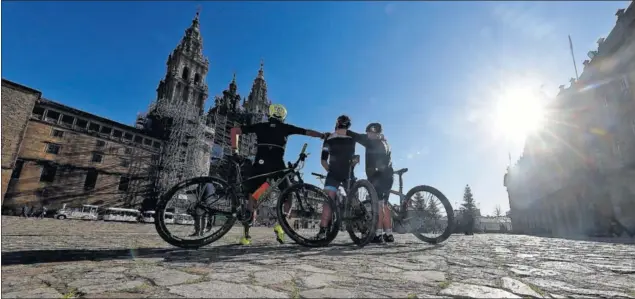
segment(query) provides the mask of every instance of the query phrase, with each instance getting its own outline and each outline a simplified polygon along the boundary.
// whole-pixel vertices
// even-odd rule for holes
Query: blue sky
[[[211,67],[207,79],[211,95],[220,94],[227,86],[236,70],[240,94],[247,96],[262,57],[265,61],[265,74],[271,99],[286,106],[289,112],[288,122],[320,131],[331,130],[336,117],[344,112],[352,117],[354,129],[361,131],[371,121],[381,121],[392,148],[395,167],[408,167],[411,171],[405,175],[406,188],[421,184],[432,185],[444,192],[453,204],[461,202],[464,185],[469,184],[484,213],[491,213],[496,205],[508,210],[507,195],[502,183],[509,150],[515,160],[522,150],[522,139],[499,135],[501,129],[491,125],[488,113],[497,90],[520,85],[538,89],[542,86],[551,96],[574,75],[567,38],[571,33],[579,70],[588,50],[596,50],[596,39],[607,35],[615,23],[615,10],[629,6],[627,2],[262,2],[2,2],[2,77],[41,90],[45,97],[124,123],[133,124],[136,114],[146,110],[164,73],[167,56],[178,43],[194,15],[197,5],[202,5],[201,30],[204,40],[204,52],[209,58]],[[286,158],[294,160],[303,142],[309,142],[310,157],[304,171],[321,171],[319,164],[320,141],[299,136],[290,139]],[[363,177],[362,167],[358,167],[358,176]],[[206,105],[214,104],[211,96]]]

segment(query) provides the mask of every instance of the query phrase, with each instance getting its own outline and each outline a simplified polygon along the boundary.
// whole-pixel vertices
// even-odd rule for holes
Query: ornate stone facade
[[[616,25],[608,36],[598,40],[598,50],[589,52],[589,60],[583,61],[584,69],[578,81],[572,78],[570,87],[560,86],[560,92],[549,108],[549,122],[543,130],[527,139],[523,155],[515,165],[508,170],[504,182],[508,190],[514,231],[531,234],[551,234],[557,236],[588,235],[605,235],[620,231],[620,225],[635,234],[635,30],[633,26],[635,19],[635,1],[626,9],[618,9]]]

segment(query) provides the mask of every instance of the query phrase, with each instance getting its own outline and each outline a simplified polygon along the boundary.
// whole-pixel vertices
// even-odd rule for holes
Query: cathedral
[[[226,161],[225,157],[231,154],[230,139],[230,129],[238,125],[255,123],[263,121],[271,103],[267,97],[267,86],[264,77],[264,65],[262,60],[248,98],[242,98],[238,92],[235,73],[227,89],[214,98],[214,104],[206,113],[204,109],[208,94],[206,78],[209,68],[209,59],[203,55],[203,41],[200,30],[199,12],[197,12],[190,27],[186,29],[184,35],[179,44],[168,57],[165,77],[161,80],[157,89],[157,98],[151,105],[146,115],[139,117],[137,124],[152,135],[165,140],[165,148],[158,163],[160,172],[157,184],[158,192],[162,193],[179,181],[196,176],[206,175],[219,169]],[[255,136],[241,136],[240,154],[246,157],[251,157],[255,149]]]

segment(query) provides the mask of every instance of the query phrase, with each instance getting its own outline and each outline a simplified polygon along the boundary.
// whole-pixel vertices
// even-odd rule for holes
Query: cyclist
[[[244,235],[239,242],[244,245],[251,245],[251,238],[249,234],[249,227],[253,219],[254,212],[253,208],[256,200],[252,195],[259,187],[265,183],[267,178],[277,179],[281,177],[281,170],[286,169],[284,158],[285,149],[288,136],[293,135],[306,135],[306,136],[323,138],[323,134],[319,132],[298,127],[284,123],[287,113],[286,108],[279,104],[274,104],[269,107],[269,116],[268,121],[261,123],[236,127],[231,129],[231,145],[236,153],[238,146],[238,135],[253,133],[256,135],[257,143],[257,151],[250,173],[252,178],[245,182],[245,189],[249,195],[243,219],[247,219],[244,224]],[[278,242],[284,243],[284,233],[279,224],[275,224],[274,230]],[[285,181],[280,187],[284,190],[287,186]]]
[[[370,123],[366,128],[366,134],[359,134],[349,130],[346,131],[346,135],[353,138],[354,141],[365,147],[365,163],[367,178],[373,185],[377,193],[380,200],[379,224],[374,238],[372,243],[394,242],[394,238],[392,232],[392,222],[391,215],[388,205],[388,201],[393,183],[393,170],[391,160],[391,150],[383,134],[381,123]]]
[[[355,154],[355,141],[351,136],[347,136],[347,131],[351,124],[351,120],[347,115],[342,115],[337,118],[334,133],[330,133],[325,139],[321,155],[321,164],[327,172],[324,189],[331,198],[335,199],[337,194],[338,188],[352,178],[353,173],[352,169],[354,166],[352,159]],[[332,217],[331,209],[328,205],[324,205],[320,223],[320,229],[316,237],[318,239],[324,239]]]

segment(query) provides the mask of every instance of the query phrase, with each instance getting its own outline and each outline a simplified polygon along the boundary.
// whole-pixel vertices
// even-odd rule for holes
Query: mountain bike
[[[174,246],[185,248],[198,248],[212,243],[223,237],[233,226],[237,220],[246,224],[253,215],[246,216],[244,212],[246,208],[248,197],[243,189],[243,185],[250,180],[261,176],[253,176],[247,179],[242,179],[242,165],[250,160],[234,155],[229,157],[230,165],[230,171],[227,180],[214,176],[206,176],[191,178],[177,184],[165,193],[158,201],[156,206],[155,223],[156,230],[163,240]],[[214,217],[215,222],[222,222],[220,229],[206,236],[198,233],[192,234],[185,238],[176,236],[169,231],[168,227],[183,230],[183,225],[179,226],[166,222],[165,214],[191,214],[194,218],[201,217]],[[270,176],[277,173],[283,173],[282,177],[277,180],[268,180],[269,186],[261,194],[253,210],[255,211],[272,198],[271,193],[281,184],[285,181],[290,185],[294,183],[301,183],[308,188],[312,185],[304,184],[299,171],[303,166],[308,155],[304,153],[308,144],[305,143],[297,161],[291,164],[286,169],[264,175]],[[168,204],[175,195],[179,199],[186,200],[186,203],[168,209]],[[305,198],[298,196],[295,202],[297,209],[303,210],[307,204]],[[332,200],[324,194],[323,198],[327,204],[332,204]],[[222,199],[226,199],[225,204],[217,204]],[[302,189],[296,188],[293,190],[299,193]],[[189,191],[188,187],[195,187]],[[191,230],[191,225],[186,227]]]
[[[399,225],[419,239],[430,244],[437,244],[446,240],[452,233],[452,229],[454,222],[454,213],[452,205],[444,194],[434,187],[423,185],[416,186],[411,189],[405,194],[403,192],[403,176],[408,170],[408,168],[405,168],[394,171],[394,175],[398,175],[399,179],[399,191],[390,190],[390,193],[399,196],[399,204],[398,209],[392,205],[388,205],[394,224]],[[409,209],[412,203],[414,202],[412,198],[419,192],[426,192],[431,194],[438,198],[443,204],[446,214],[446,219],[441,219],[438,214],[434,215],[429,210],[415,210]],[[438,228],[437,223],[447,222],[447,226],[438,237],[430,237],[424,236],[421,232],[426,230],[430,231],[434,231]],[[425,223],[425,221],[420,221],[421,216],[434,220],[434,223]]]
[[[326,238],[321,240],[303,237],[289,225],[287,215],[283,209],[285,200],[290,194],[296,190],[302,190],[313,189],[312,191],[328,196],[322,189],[315,186],[303,183],[296,184],[281,193],[277,205],[277,213],[280,224],[286,234],[298,244],[309,247],[317,247],[326,246],[332,242],[338,234],[343,221],[352,241],[361,248],[370,243],[374,235],[379,217],[379,207],[377,194],[372,184],[366,180],[356,180],[350,179],[346,181],[345,186],[339,186],[336,200],[332,202],[331,207],[336,207],[335,209],[331,209],[332,213],[331,224],[327,231]],[[353,166],[359,162],[359,155],[355,155],[351,163],[352,164],[349,171],[349,177],[353,177]],[[365,199],[360,201],[356,197],[362,188],[368,190],[368,194]],[[326,175],[311,173],[321,180],[325,179]],[[361,233],[360,237],[356,236],[356,231]],[[361,203],[366,201],[366,205]]]

